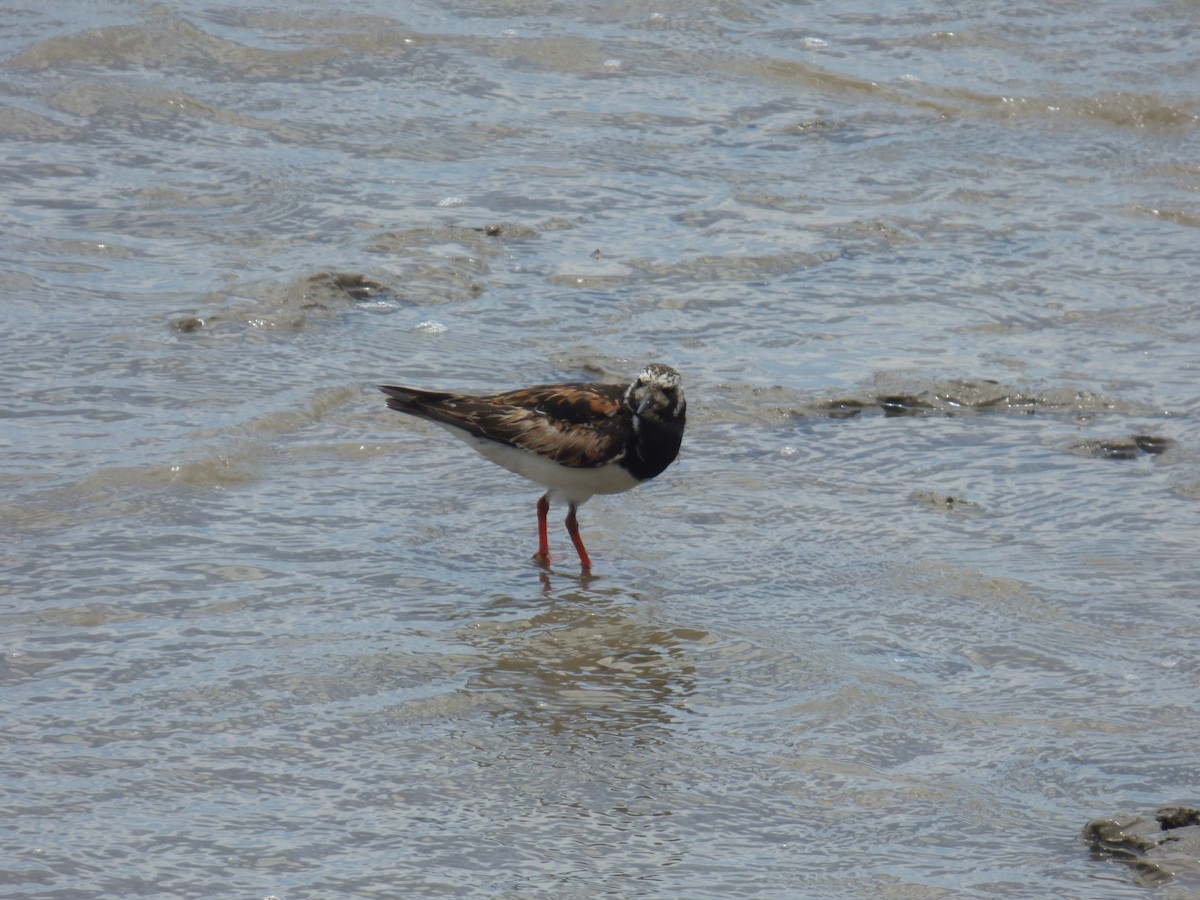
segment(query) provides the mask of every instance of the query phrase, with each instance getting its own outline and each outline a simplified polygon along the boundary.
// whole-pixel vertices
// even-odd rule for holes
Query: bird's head
[[[625,402],[637,417],[663,424],[683,425],[686,413],[686,404],[680,374],[669,366],[658,363],[651,363],[644,368],[626,391]]]

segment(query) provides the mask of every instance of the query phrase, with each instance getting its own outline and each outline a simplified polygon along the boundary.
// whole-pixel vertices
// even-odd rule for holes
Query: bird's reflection
[[[508,597],[495,599],[489,610],[495,617],[474,623],[467,638],[484,660],[476,670],[467,689],[490,694],[496,714],[555,738],[583,739],[624,734],[643,740],[688,716],[687,699],[694,692],[695,664],[688,647],[706,638],[706,633],[656,622],[645,612],[645,598],[618,587],[598,588],[595,580],[570,579],[565,587],[554,587],[566,580],[551,571],[542,573],[543,596],[533,606]]]

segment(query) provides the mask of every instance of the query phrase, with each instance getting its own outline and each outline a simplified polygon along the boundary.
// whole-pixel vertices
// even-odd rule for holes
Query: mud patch
[[[170,318],[170,328],[180,334],[191,334],[224,326],[274,330],[279,329],[300,330],[314,320],[334,319],[356,304],[398,302],[390,288],[362,274],[330,271],[315,273],[284,286],[266,286],[251,296],[214,298],[212,310],[180,314]]]
[[[1145,887],[1157,887],[1183,875],[1200,888],[1200,810],[1187,806],[1167,806],[1156,811],[1153,817],[1123,814],[1091,820],[1083,829],[1082,838],[1090,847],[1094,858],[1122,862],[1129,866],[1135,883]]]
[[[1173,447],[1175,442],[1168,437],[1140,434],[1124,437],[1105,439],[1093,439],[1077,441],[1069,445],[1067,449],[1077,455],[1089,458],[1131,460],[1143,455],[1157,456],[1163,454]]]
[[[925,415],[931,414],[954,415],[989,413],[1024,414],[1055,413],[1133,412],[1129,405],[1114,398],[1088,391],[1061,388],[1033,391],[991,380],[948,379],[914,384],[901,375],[883,374],[876,378],[876,390],[860,395],[829,398],[795,410],[796,416],[820,415],[832,418],[847,418],[871,411],[878,411],[888,416]]]
[[[977,503],[965,497],[926,491],[916,491],[909,495],[913,501],[919,505],[928,509],[940,512],[966,514],[983,512],[982,507]]]
[[[886,417],[1053,414],[1090,419],[1101,414],[1110,414],[1160,417],[1161,410],[1143,408],[1117,397],[1068,387],[1037,389],[1022,388],[992,380],[949,379],[924,380],[900,374],[883,373],[875,377],[874,384],[856,393],[818,396],[780,386],[719,385],[708,392],[715,404],[740,421],[760,421],[764,419],[847,419],[875,413]],[[1159,454],[1173,445],[1169,438],[1140,434],[1130,438],[1138,452]]]

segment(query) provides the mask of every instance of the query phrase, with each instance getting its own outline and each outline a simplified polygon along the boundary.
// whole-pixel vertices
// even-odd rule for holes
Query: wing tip
[[[405,413],[416,413],[419,400],[418,393],[410,389],[394,385],[381,385],[377,385],[380,391],[387,395],[386,403],[387,407],[393,410]]]

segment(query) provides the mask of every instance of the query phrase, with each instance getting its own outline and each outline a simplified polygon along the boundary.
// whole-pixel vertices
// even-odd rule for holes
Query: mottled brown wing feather
[[[625,390],[625,386],[595,383],[568,383],[536,386],[514,390],[490,396],[486,399],[501,405],[535,409],[552,417],[569,423],[585,425],[613,417],[620,409]]]
[[[383,388],[391,397],[387,404],[393,409],[461,428],[473,435],[541,454],[564,466],[588,468],[614,461],[622,456],[618,448],[632,436],[630,417],[621,415],[624,386],[589,383],[573,383],[535,386],[482,397],[420,391],[406,388]]]
[[[577,467],[595,467],[620,458],[620,447],[630,426],[620,414],[624,390],[623,386],[589,383],[573,383],[529,387],[488,397],[480,422],[484,435],[522,449],[541,454],[564,466]]]

